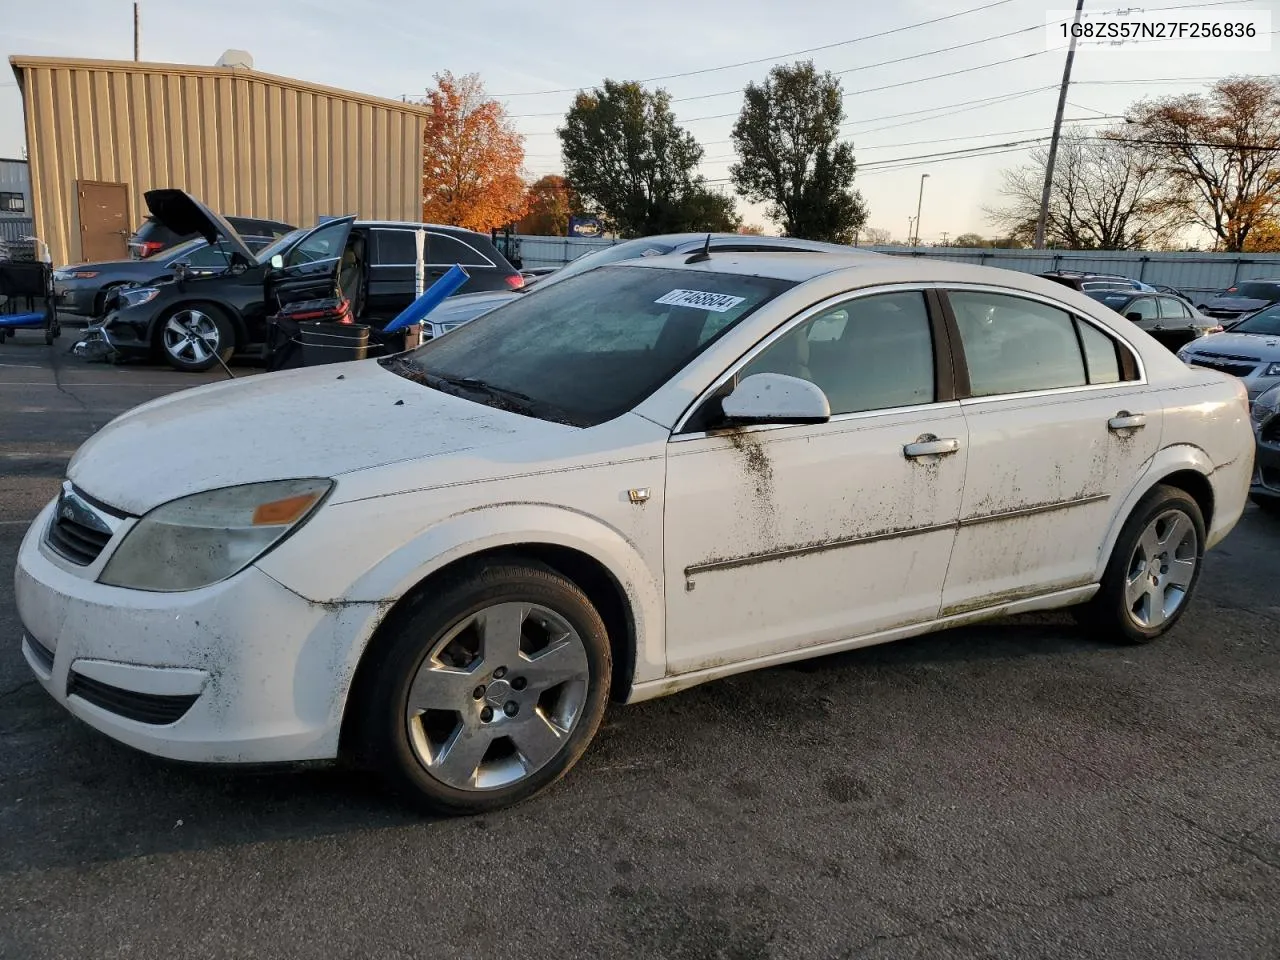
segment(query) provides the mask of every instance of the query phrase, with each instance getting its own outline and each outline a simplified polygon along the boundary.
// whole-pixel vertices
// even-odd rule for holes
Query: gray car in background
[[[1239,377],[1245,384],[1251,402],[1270,388],[1280,383],[1280,303],[1251,315],[1233,326],[1226,332],[1209,335],[1191,342],[1177,352],[1180,359],[1191,365],[1207,367]]]
[[[853,253],[879,259],[887,255],[836,244],[792,238],[733,234],[711,234],[709,243],[707,233],[683,233],[633,239],[585,254],[538,280],[523,290],[483,292],[453,296],[427,316],[423,328],[424,339],[439,336],[497,307],[565,279],[604,265],[637,258],[675,253],[695,254],[707,246],[711,253],[747,252],[778,252],[837,253],[846,257]]]

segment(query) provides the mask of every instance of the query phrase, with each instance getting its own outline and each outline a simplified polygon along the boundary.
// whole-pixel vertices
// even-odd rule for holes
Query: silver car
[[[1191,365],[1211,368],[1231,374],[1244,381],[1251,401],[1255,400],[1268,389],[1280,382],[1280,303],[1255,313],[1231,327],[1229,331],[1199,338],[1178,351],[1179,358]]]
[[[507,291],[487,291],[453,296],[427,316],[423,323],[424,339],[437,337],[501,305],[591,269],[626,260],[680,252],[695,254],[706,245],[712,253],[749,252],[791,252],[857,254],[879,259],[886,255],[830,243],[793,238],[734,234],[711,234],[709,242],[707,233],[683,233],[637,238],[587,253],[522,289]]]

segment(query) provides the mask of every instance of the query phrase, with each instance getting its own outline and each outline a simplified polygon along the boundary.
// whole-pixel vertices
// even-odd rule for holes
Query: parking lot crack
[[[33,679],[29,679],[21,682],[14,686],[6,690],[0,692],[0,699],[4,699],[19,692],[27,687],[35,684],[37,682]]]

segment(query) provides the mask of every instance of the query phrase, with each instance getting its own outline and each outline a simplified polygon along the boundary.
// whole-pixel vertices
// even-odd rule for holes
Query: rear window
[[[451,236],[439,233],[429,232],[427,238],[426,262],[435,265],[448,265],[459,264],[465,267],[493,267],[497,264],[473,245]],[[415,262],[412,256],[409,262]]]
[[[795,284],[763,277],[684,270],[612,266],[590,271],[557,284],[537,289],[409,353],[383,361],[392,371],[432,387],[528,415],[584,427],[608,421],[633,408],[747,315]]]
[[[1096,300],[1113,309],[1118,310],[1131,299],[1131,295],[1123,292],[1103,291],[1096,291],[1090,291],[1087,295]]]

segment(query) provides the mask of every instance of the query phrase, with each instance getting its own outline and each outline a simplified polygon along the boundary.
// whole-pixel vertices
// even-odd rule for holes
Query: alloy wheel
[[[431,776],[450,787],[466,790],[483,790],[510,786],[540,770],[562,750],[580,717],[587,699],[590,677],[587,654],[581,636],[567,620],[548,607],[533,603],[505,602],[483,608],[450,628],[422,662],[409,686],[405,717],[409,742],[417,759]]]
[[[1175,615],[1185,600],[1195,575],[1199,557],[1199,542],[1195,525],[1189,516],[1178,508],[1159,513],[1148,525],[1139,539],[1129,564],[1125,580],[1125,603],[1129,616],[1136,625],[1144,629],[1158,628]]]
[[[198,309],[183,309],[170,316],[163,329],[163,339],[165,348],[169,355],[180,361],[197,364],[203,363],[219,351],[220,336],[217,324],[211,316]]]

